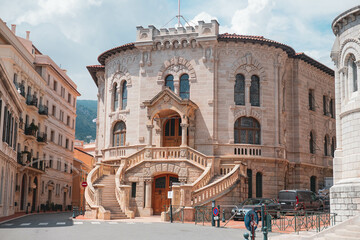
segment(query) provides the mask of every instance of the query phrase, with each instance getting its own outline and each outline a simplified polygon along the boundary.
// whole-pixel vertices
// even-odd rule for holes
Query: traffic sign
[[[251,210],[246,213],[244,221],[247,229],[252,232],[252,229],[256,230],[257,226],[259,221],[258,216],[256,212],[252,210]]]
[[[219,212],[218,208],[216,206],[213,210],[213,214],[214,216],[218,216]]]
[[[87,181],[86,183],[85,181],[81,183],[82,187],[87,187],[88,183],[87,185]]]

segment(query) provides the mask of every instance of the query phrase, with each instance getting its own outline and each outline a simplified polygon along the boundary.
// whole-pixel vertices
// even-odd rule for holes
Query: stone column
[[[154,127],[154,125],[145,125],[147,126],[148,134],[148,142],[147,146],[150,147],[152,147],[152,130]]]
[[[181,147],[186,147],[187,145],[187,131],[189,124],[185,123],[181,123],[180,125],[182,128],[182,140]]]
[[[245,82],[245,105],[251,105],[250,102],[250,93],[251,79],[246,77]]]
[[[145,206],[143,214],[143,216],[151,216],[153,214],[152,203],[152,178],[148,179],[146,179],[144,180],[145,188]]]

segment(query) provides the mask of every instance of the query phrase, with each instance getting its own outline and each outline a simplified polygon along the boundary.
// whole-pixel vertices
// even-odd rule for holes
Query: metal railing
[[[40,115],[44,115],[48,116],[48,107],[44,105],[39,105],[39,109],[38,112]]]
[[[199,223],[203,225],[205,224],[203,223],[211,222],[212,212],[212,207],[210,206],[195,206],[195,225]]]
[[[168,218],[171,223],[174,222],[179,222],[184,223],[184,206],[176,205],[164,205],[163,207],[163,211],[165,212],[168,217]]]

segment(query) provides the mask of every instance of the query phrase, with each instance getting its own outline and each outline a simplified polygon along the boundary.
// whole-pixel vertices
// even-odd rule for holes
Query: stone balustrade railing
[[[193,192],[192,195],[192,205],[200,205],[205,204],[226,191],[240,179],[241,168],[241,164],[237,164],[230,172],[220,179]]]
[[[225,175],[229,173],[233,169],[235,165],[233,164],[221,164],[220,167],[220,175]]]
[[[118,202],[121,209],[123,210],[127,217],[131,218],[135,218],[135,213],[129,209],[130,201],[130,194],[131,186],[127,185],[123,185],[121,184],[123,177],[125,173],[125,163],[121,164],[116,173],[115,178],[115,183],[116,185],[115,190],[116,198]]]
[[[107,161],[119,160],[119,159],[130,156],[135,153],[144,148],[146,146],[144,145],[139,145],[135,146],[122,146],[112,147],[105,149],[102,150],[103,158]]]
[[[217,149],[216,150],[215,155],[223,155],[221,156],[227,155],[233,157],[256,157],[277,158],[286,158],[286,152],[284,148],[282,147],[269,146],[250,144],[219,144]]]
[[[96,167],[91,170],[87,177],[87,183],[88,185],[85,190],[85,197],[86,201],[89,205],[91,208],[96,207],[95,190],[94,186],[93,188],[93,183],[100,177],[101,167],[101,165],[97,165]]]
[[[196,190],[201,188],[207,185],[211,179],[212,177],[212,173],[211,171],[212,167],[210,163],[206,168],[204,172],[200,175],[196,181],[191,184],[192,188],[192,191],[196,191]]]

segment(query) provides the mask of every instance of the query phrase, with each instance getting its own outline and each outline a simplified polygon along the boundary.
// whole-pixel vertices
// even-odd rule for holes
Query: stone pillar
[[[245,105],[251,105],[250,102],[250,92],[251,80],[250,78],[246,78],[245,81]]]
[[[147,146],[150,147],[152,147],[152,130],[154,127],[154,125],[145,125],[147,126],[148,134],[148,142]]]
[[[102,202],[102,192],[105,185],[101,184],[97,184],[93,185],[95,189],[95,203],[97,206],[101,206]]]
[[[181,123],[180,125],[182,128],[182,140],[181,147],[186,147],[187,145],[187,131],[189,124],[185,123]]]
[[[143,214],[143,216],[149,216],[153,215],[152,202],[152,178],[148,179],[146,179],[144,180],[145,186],[145,206]]]

